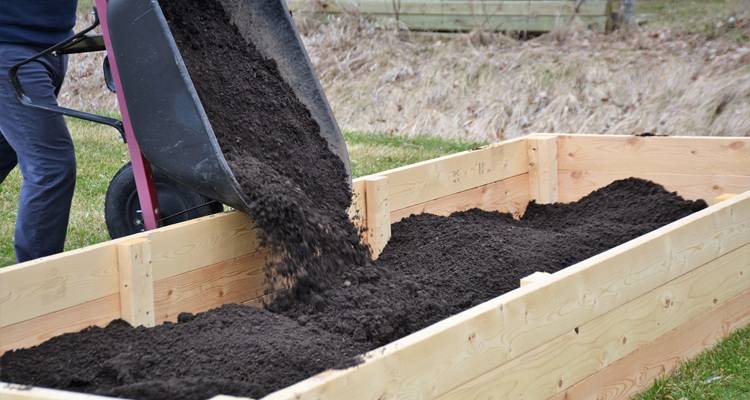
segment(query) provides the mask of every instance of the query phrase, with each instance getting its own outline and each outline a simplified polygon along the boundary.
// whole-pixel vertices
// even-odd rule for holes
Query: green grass
[[[636,0],[636,10],[638,19],[645,23],[645,29],[669,28],[677,32],[698,34],[708,39],[713,39],[721,37],[745,44],[750,39],[744,31],[727,22],[729,17],[747,11],[748,0]]]
[[[125,146],[120,140],[115,130],[92,123],[69,118],[68,125],[75,140],[78,168],[78,176],[65,249],[69,250],[104,241],[109,239],[105,226],[103,212],[104,198],[109,181],[115,173],[128,159]],[[439,156],[476,147],[476,143],[457,141],[449,141],[426,137],[406,138],[379,134],[347,133],[345,136],[349,147],[353,176],[361,176]],[[12,241],[19,188],[21,179],[17,168],[0,186],[0,266],[15,264],[15,259]]]
[[[684,364],[669,378],[660,380],[650,389],[635,398],[635,400],[741,400],[750,399],[750,326],[736,332],[711,350]]]

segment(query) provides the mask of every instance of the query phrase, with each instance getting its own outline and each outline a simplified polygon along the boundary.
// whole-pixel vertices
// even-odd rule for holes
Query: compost
[[[354,265],[344,270],[335,283],[319,294],[316,302],[276,302],[263,309],[231,304],[198,315],[182,314],[177,323],[148,328],[132,328],[118,319],[104,328],[92,327],[78,333],[61,335],[35,347],[6,353],[0,360],[0,380],[70,390],[141,399],[183,398],[204,399],[219,394],[259,397],[330,368],[355,364],[355,356],[518,287],[519,279],[536,271],[554,272],[706,207],[703,201],[687,201],[654,183],[633,178],[614,182],[574,203],[549,205],[530,204],[520,220],[504,213],[470,210],[445,217],[426,214],[411,216],[393,225],[392,238],[375,264],[368,266]]]

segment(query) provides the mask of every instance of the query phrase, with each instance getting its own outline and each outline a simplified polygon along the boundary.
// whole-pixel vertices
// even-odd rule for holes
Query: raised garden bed
[[[301,398],[471,398],[476,397],[567,398],[624,398],[650,384],[654,377],[672,369],[681,358],[689,357],[750,320],[750,138],[678,138],[571,135],[536,135],[360,178],[354,182],[355,201],[351,211],[367,229],[367,240],[377,253],[390,236],[390,224],[416,212],[446,214],[475,207],[521,214],[530,199],[540,202],[573,201],[615,180],[632,176],[653,180],[689,199],[712,200],[721,195],[737,194],[704,210],[551,275],[536,274],[523,281],[526,285],[369,353],[364,364],[345,370],[329,371],[268,396],[272,399]],[[267,254],[259,247],[245,215],[230,213],[181,224],[0,270],[0,352],[35,345],[51,337],[120,318],[147,326],[174,320],[181,311],[199,312],[227,303],[259,303],[265,290],[263,269]],[[45,398],[51,390],[19,390],[6,385],[0,394]]]

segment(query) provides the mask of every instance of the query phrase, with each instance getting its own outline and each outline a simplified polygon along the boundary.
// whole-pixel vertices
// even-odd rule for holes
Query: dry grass
[[[322,22],[302,15],[296,16],[306,44],[341,127],[353,131],[438,135],[447,138],[489,141],[518,136],[532,132],[651,133],[675,135],[750,135],[750,16],[750,0],[708,1],[642,0],[641,19],[649,23],[633,31],[603,35],[590,32],[572,23],[543,36],[524,41],[497,34],[480,33],[445,35],[429,35],[406,32],[393,25],[382,29],[354,14]],[[114,110],[114,96],[103,94],[99,60],[78,56],[83,60],[72,64],[69,80],[77,82],[63,93],[63,101],[78,108]]]

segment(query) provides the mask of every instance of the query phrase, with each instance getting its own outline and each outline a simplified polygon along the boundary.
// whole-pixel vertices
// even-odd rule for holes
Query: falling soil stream
[[[358,233],[345,214],[351,197],[343,164],[328,149],[314,120],[279,74],[274,62],[263,59],[251,43],[245,43],[216,0],[161,0],[162,7],[224,153],[251,204],[251,213],[267,246],[284,257],[270,269],[299,283],[262,309],[241,305],[228,305],[196,315],[180,314],[178,323],[168,323],[152,328],[133,328],[121,320],[54,338],[33,348],[9,351],[0,358],[0,381],[139,399],[204,399],[219,394],[259,397],[325,370],[357,364],[357,356],[516,288],[520,278],[536,271],[554,272],[706,207],[705,201],[687,201],[651,182],[631,178],[615,182],[574,203],[550,205],[530,204],[521,220],[504,213],[469,210],[446,217],[425,214],[408,217],[392,226],[393,236],[377,262],[369,263],[366,249],[358,242]]]

